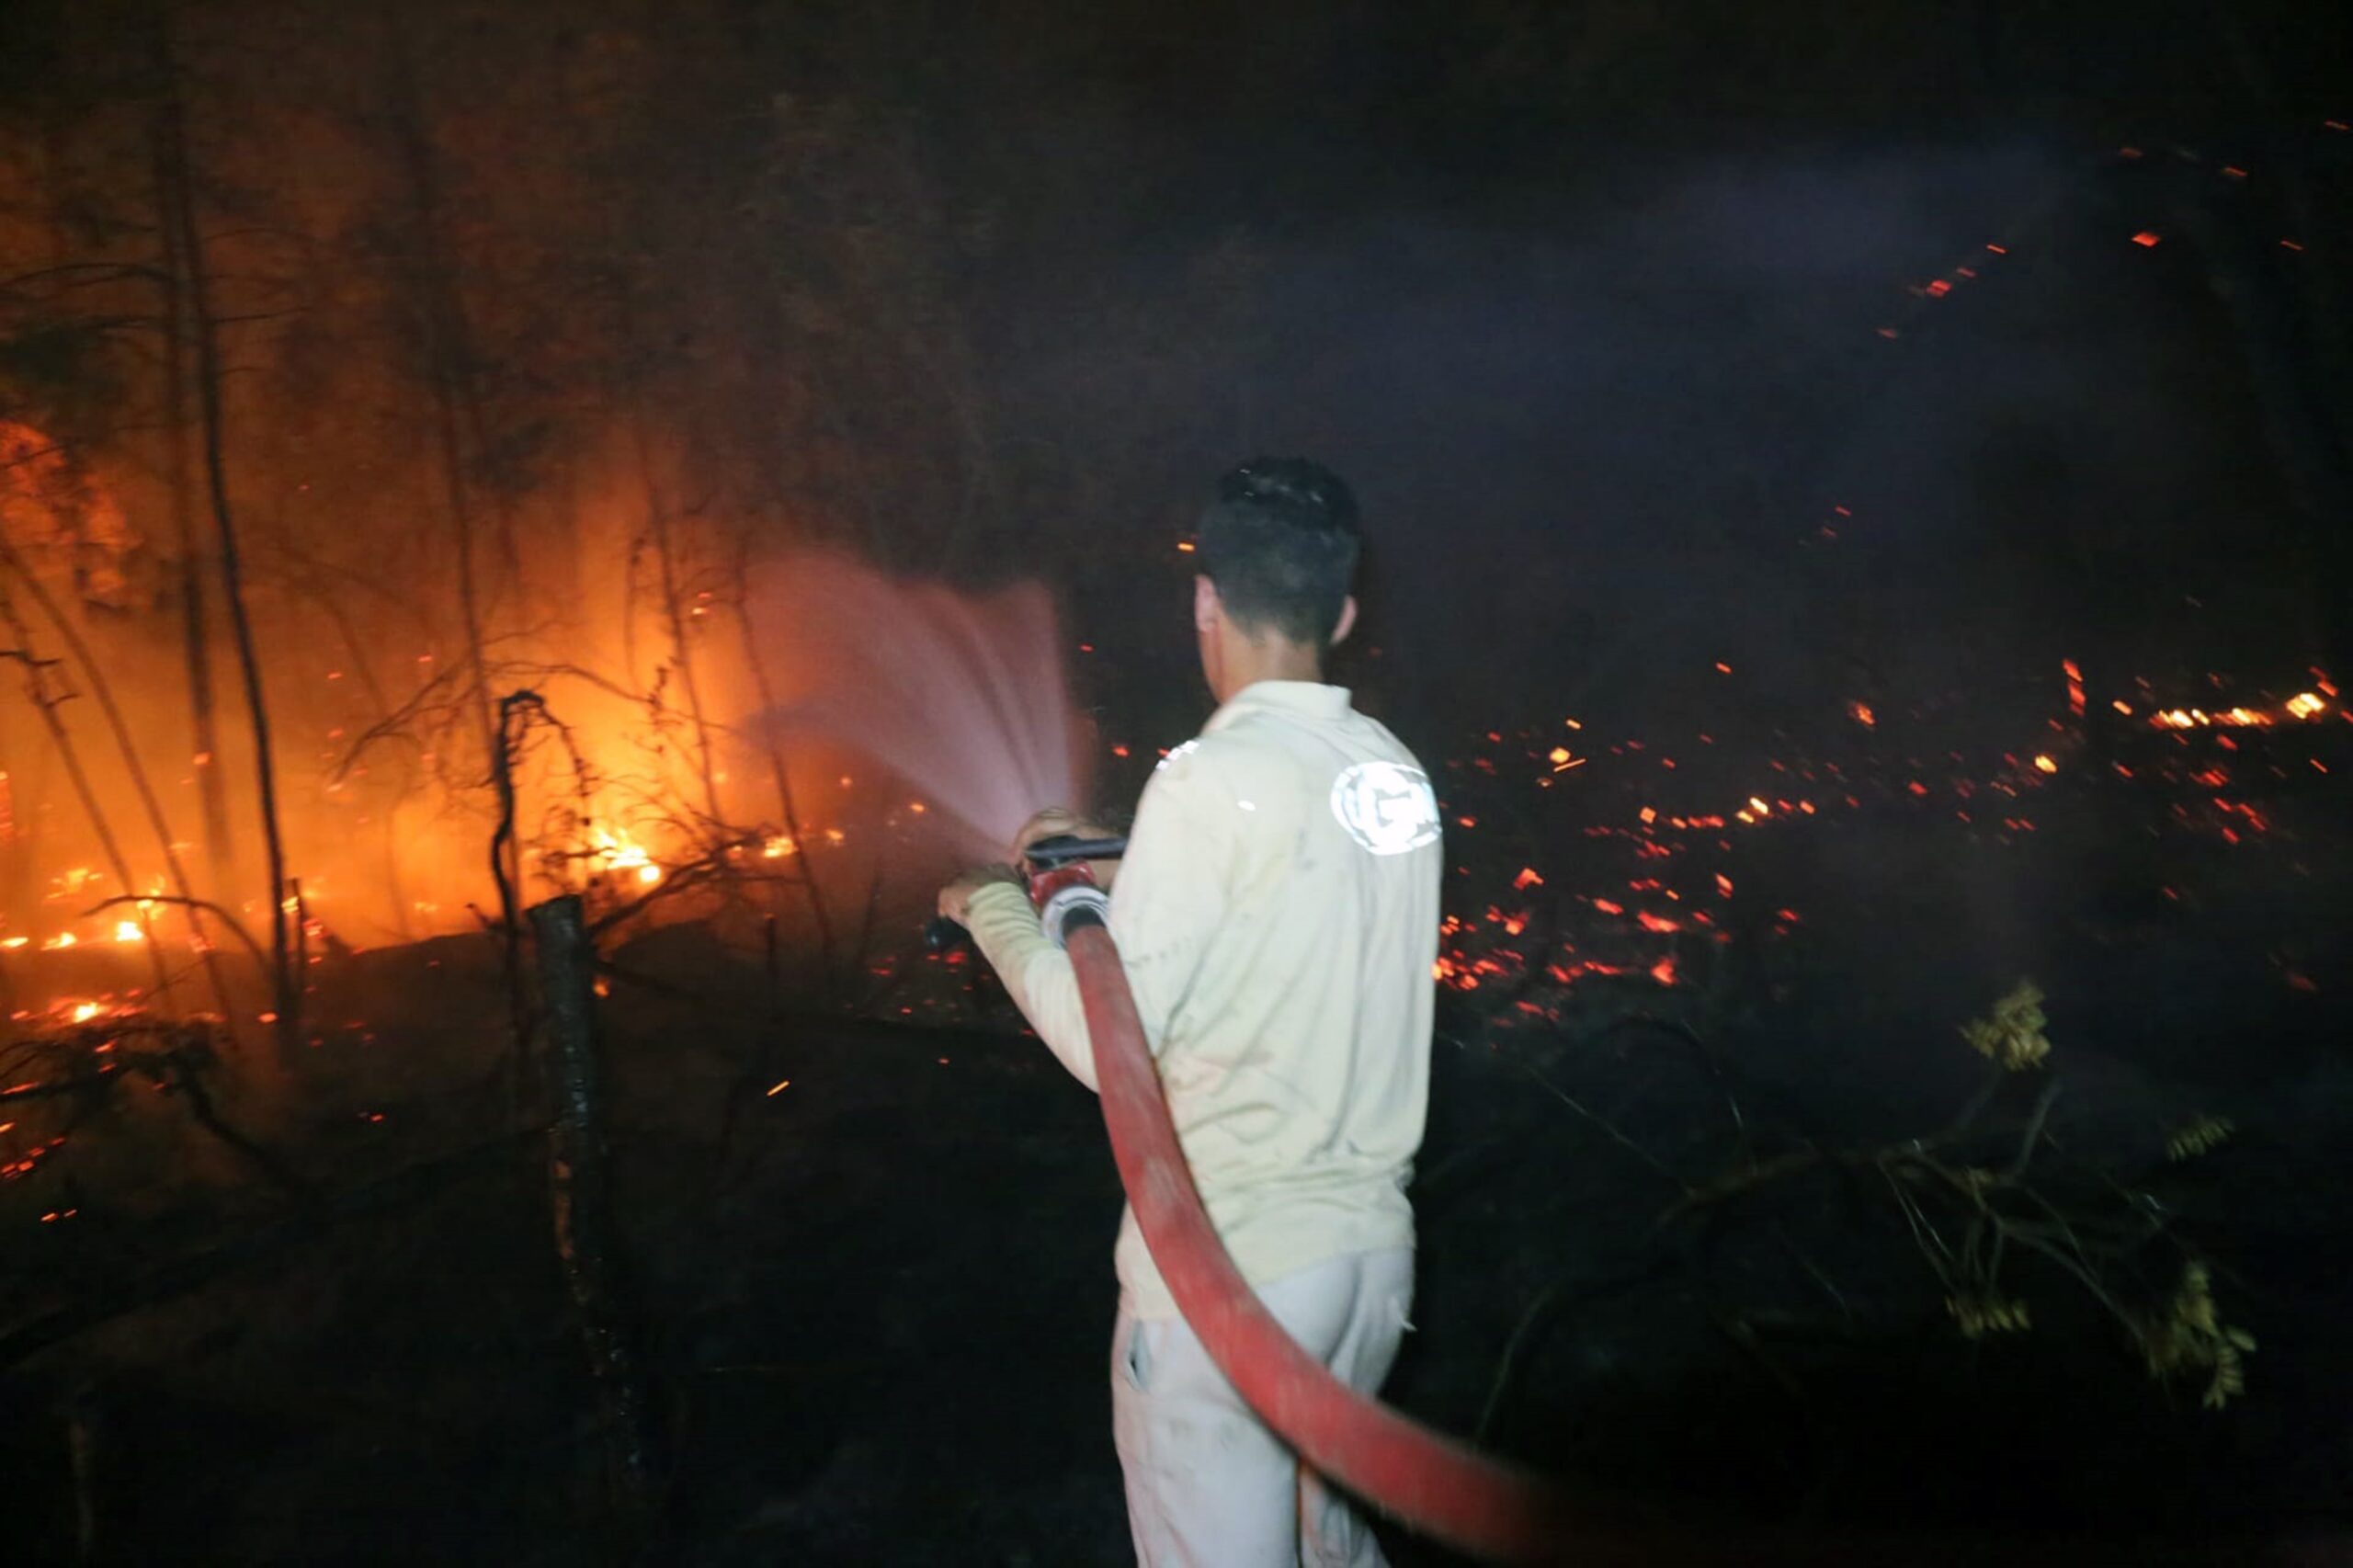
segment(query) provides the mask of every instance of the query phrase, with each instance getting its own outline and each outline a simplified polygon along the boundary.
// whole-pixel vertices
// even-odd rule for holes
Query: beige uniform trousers
[[[1251,1412],[1182,1318],[1137,1319],[1123,1311],[1115,1331],[1112,1361],[1114,1426],[1138,1560],[1142,1568],[1375,1568],[1386,1562],[1371,1531],[1348,1500],[1324,1483]],[[1374,1393],[1388,1374],[1407,1323],[1413,1290],[1413,1252],[1398,1248],[1343,1256],[1282,1277],[1256,1289],[1258,1296],[1294,1340],[1355,1390]]]

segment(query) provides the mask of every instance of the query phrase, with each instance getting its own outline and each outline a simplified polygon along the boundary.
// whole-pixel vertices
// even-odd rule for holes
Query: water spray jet
[[[961,853],[974,858],[997,856],[1040,803],[1077,800],[1086,785],[1086,728],[1068,699],[1058,618],[1048,592],[1032,582],[976,597],[939,585],[894,579],[840,555],[801,555],[750,567],[745,587],[747,619],[775,680],[775,700],[744,725],[789,747],[818,740],[869,756],[908,781],[933,806]]]

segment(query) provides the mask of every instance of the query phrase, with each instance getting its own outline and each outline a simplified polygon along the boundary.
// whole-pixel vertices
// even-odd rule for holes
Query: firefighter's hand
[[[1117,837],[1115,832],[1065,807],[1049,807],[1035,813],[1015,836],[1010,862],[1018,869],[1027,872],[1027,853],[1030,846],[1048,837],[1074,835],[1085,838]],[[1116,859],[1100,859],[1086,862],[1097,885],[1108,891],[1120,863]]]
[[[966,925],[969,901],[981,887],[1000,883],[1026,889],[1026,881],[1009,867],[1002,864],[990,863],[970,869],[944,886],[938,895],[938,909],[940,915],[960,925]]]

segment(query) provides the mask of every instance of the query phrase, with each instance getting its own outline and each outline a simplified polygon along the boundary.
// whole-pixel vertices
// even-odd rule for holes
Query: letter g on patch
[[[1436,842],[1440,835],[1437,802],[1427,775],[1417,768],[1384,760],[1353,765],[1336,777],[1330,794],[1331,811],[1358,846],[1376,856],[1400,855]]]

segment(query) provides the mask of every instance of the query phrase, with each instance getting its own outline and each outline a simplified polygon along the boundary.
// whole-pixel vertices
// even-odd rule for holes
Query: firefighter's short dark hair
[[[1303,458],[1257,458],[1227,472],[1218,483],[1217,497],[1203,515],[1197,535],[1199,570],[1213,583],[1229,616],[1248,632],[1275,631],[1296,642],[1328,645],[1338,624],[1361,549],[1356,500],[1346,483],[1327,468]]]

